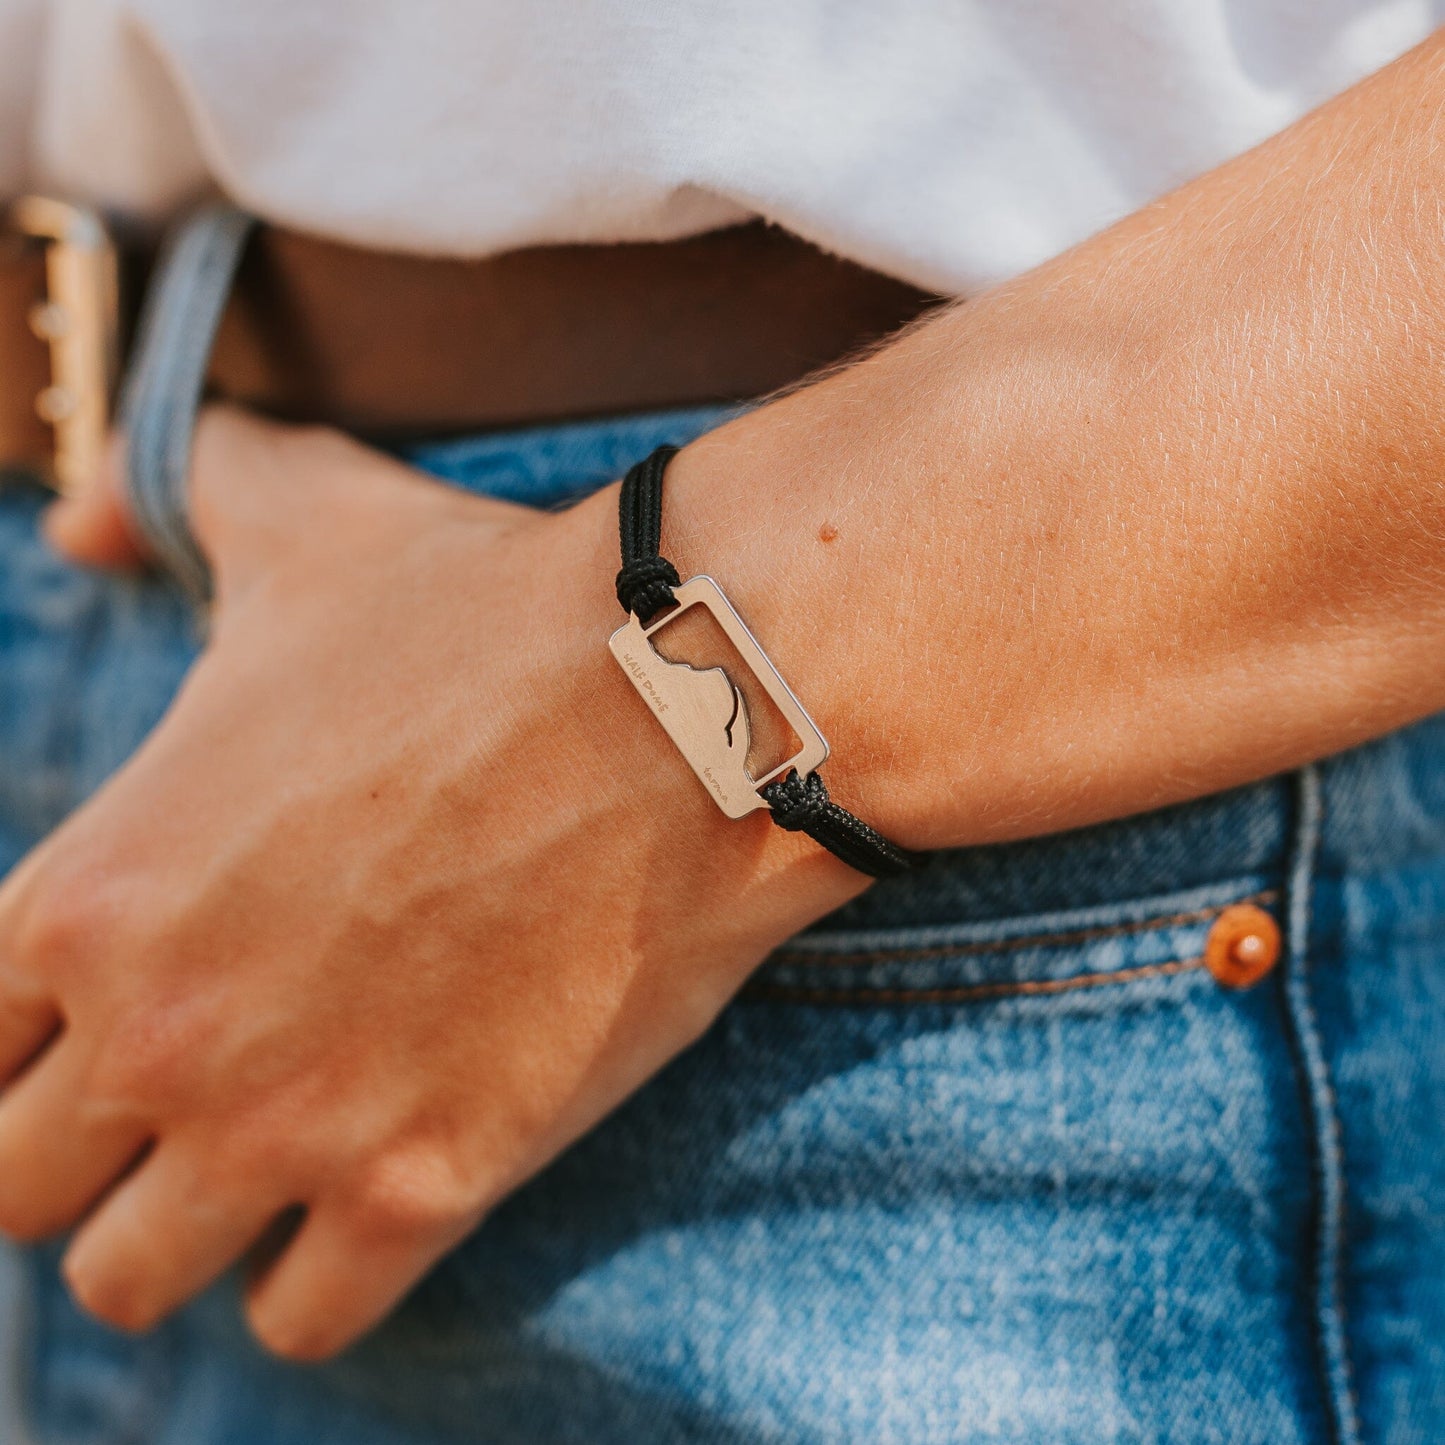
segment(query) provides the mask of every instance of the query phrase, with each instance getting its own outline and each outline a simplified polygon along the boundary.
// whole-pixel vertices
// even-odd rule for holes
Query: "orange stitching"
[[[1134,934],[1197,922],[1216,917],[1227,909],[1242,903],[1265,904],[1275,902],[1279,895],[1277,889],[1266,889],[1230,903],[1135,923],[1111,925],[1069,932],[1023,936],[1017,938],[960,945],[944,945],[853,953],[815,953],[805,949],[780,949],[768,961],[791,964],[861,965],[933,958],[973,956],[1039,946],[1067,946],[1128,934]]]
[[[1039,980],[948,988],[918,989],[856,989],[801,987],[760,983],[749,984],[743,996],[779,1002],[829,1004],[871,1003],[963,1003],[1017,996],[1050,995],[1153,978],[1171,977],[1203,968],[1206,960],[1200,957],[1139,966],[1112,972],[1099,972],[1055,980]]]

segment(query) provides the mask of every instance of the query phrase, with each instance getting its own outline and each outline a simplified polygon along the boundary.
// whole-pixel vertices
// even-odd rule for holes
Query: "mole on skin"
[[[837,527],[830,522],[824,522],[820,528],[818,534],[819,540],[826,544],[833,542],[838,537],[839,533]]]

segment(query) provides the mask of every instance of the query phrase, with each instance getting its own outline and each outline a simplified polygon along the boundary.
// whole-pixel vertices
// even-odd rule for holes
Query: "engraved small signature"
[[[702,769],[702,775],[706,781],[712,788],[723,803],[728,802],[728,794],[713,773],[711,767],[705,766]],[[729,729],[729,740],[731,744],[731,733]]]
[[[641,664],[630,652],[623,652],[622,661],[636,681],[639,688],[653,705],[659,714],[668,711],[669,704],[663,700]]]

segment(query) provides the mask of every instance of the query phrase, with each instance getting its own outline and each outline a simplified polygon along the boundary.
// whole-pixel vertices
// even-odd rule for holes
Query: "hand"
[[[334,434],[281,429],[233,411],[211,411],[198,432],[192,509],[218,584],[210,641],[171,711],[137,756],[0,887],[0,1144],[0,1229],[28,1240],[81,1223],[63,1266],[77,1300],[100,1318],[129,1329],[149,1327],[215,1278],[290,1208],[305,1211],[299,1230],[249,1287],[248,1314],[259,1339],[285,1357],[324,1357],[356,1338],[499,1201],[699,1035],[770,947],[861,888],[866,880],[760,815],[732,824],[715,810],[612,661],[605,638],[621,619],[612,595],[615,489],[559,517],[461,495]],[[115,562],[131,551],[113,482],[51,521],[51,536],[74,555]]]
[[[697,1035],[768,948],[864,885],[808,841],[716,814],[610,661],[615,491],[553,518],[451,494],[354,445],[216,414],[201,431],[194,514],[221,583],[213,638],[173,711],[135,761],[0,888],[0,1078],[51,1040],[0,1100],[0,1226],[31,1236],[75,1221],[144,1153],[84,1226],[67,1259],[76,1293],[105,1318],[141,1326],[197,1290],[290,1204],[307,1211],[299,1232],[250,1295],[261,1338],[288,1355],[324,1354],[354,1337],[483,1212]],[[1418,199],[1438,191],[1445,32],[1292,128],[1026,276],[693,444],[670,467],[666,552],[687,572],[725,558],[727,589],[828,731],[830,788],[883,831],[911,848],[971,845],[1081,825],[1213,792],[1352,745],[1445,706],[1445,393],[1438,215]],[[74,555],[114,561],[132,549],[115,508],[64,511],[51,534]]]

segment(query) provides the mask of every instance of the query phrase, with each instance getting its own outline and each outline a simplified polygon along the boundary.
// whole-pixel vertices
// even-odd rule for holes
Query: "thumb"
[[[45,537],[59,553],[78,564],[107,569],[134,569],[149,558],[127,510],[123,479],[123,439],[115,435],[106,450],[104,461],[97,475],[83,488],[52,503],[43,514],[42,527]]]

